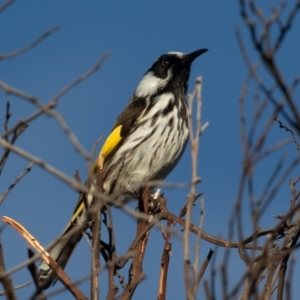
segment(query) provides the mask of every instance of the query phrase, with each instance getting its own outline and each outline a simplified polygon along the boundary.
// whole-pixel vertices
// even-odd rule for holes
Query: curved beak
[[[186,57],[184,57],[182,63],[185,64],[190,64],[198,57],[204,53],[208,51],[208,49],[200,49],[186,55]]]

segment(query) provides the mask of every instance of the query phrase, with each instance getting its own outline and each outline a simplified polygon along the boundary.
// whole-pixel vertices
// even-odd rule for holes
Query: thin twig
[[[297,123],[293,120],[285,110],[283,104],[278,102],[277,101],[272,94],[272,90],[268,89],[261,79],[259,77],[256,71],[256,68],[253,67],[247,54],[246,49],[242,40],[242,37],[240,31],[238,27],[235,27],[236,36],[240,50],[247,67],[248,67],[250,73],[261,90],[273,105],[278,113],[280,113],[286,120],[290,124],[295,128],[297,127]]]
[[[139,242],[136,247],[132,258],[132,262],[129,273],[129,280],[128,285],[121,298],[123,300],[127,300],[131,299],[134,292],[136,288],[138,283],[145,277],[142,266],[145,253],[150,231],[148,231],[145,235]],[[149,201],[149,193],[142,193],[138,203],[138,208],[140,212],[145,212],[146,208],[144,207],[144,203]],[[140,234],[148,224],[148,222],[144,220],[138,220],[137,225],[137,231],[136,236],[139,236]]]
[[[118,292],[118,288],[115,284],[114,280],[115,272],[115,262],[117,258],[116,255],[116,245],[114,228],[112,214],[111,209],[109,206],[105,206],[107,207],[108,222],[106,225],[108,231],[109,239],[109,256],[108,259],[110,260],[105,262],[107,263],[108,275],[109,289],[107,295],[107,299],[113,299],[117,293]]]
[[[205,271],[204,265],[203,264],[198,276],[196,275],[198,271],[198,267],[200,259],[199,256],[200,249],[200,245],[201,237],[197,235],[195,245],[194,263],[193,268],[194,276],[195,278],[193,286],[193,295],[196,295],[200,281],[203,275],[203,273],[201,276],[201,270]],[[199,228],[202,229],[203,229],[204,220],[205,216],[204,203],[204,199],[203,197],[200,201],[200,213]]]
[[[3,11],[14,2],[16,1],[14,0],[7,0],[7,1],[3,3],[0,7],[0,13]]]
[[[90,69],[85,73],[79,77],[74,81],[61,90],[57,95],[53,97],[49,104],[51,103],[54,107],[56,106],[59,99],[83,81],[85,80],[98,70],[99,70],[103,63],[107,58],[109,55],[109,53],[107,52],[103,54],[93,67]]]
[[[19,122],[14,126],[3,134],[2,137],[5,138],[10,134],[16,130],[21,124],[27,123],[35,119],[41,115],[45,114],[54,118],[58,123],[71,142],[76,151],[80,153],[88,162],[91,160],[90,154],[85,150],[67,124],[62,116],[57,112],[53,110],[57,105],[59,99],[76,86],[80,83],[85,80],[100,68],[104,60],[108,57],[108,53],[105,53],[93,67],[70,84],[64,88],[45,105],[35,96],[29,95],[22,91],[15,88],[0,80],[0,87],[8,94],[12,94],[23,99],[28,101],[38,107],[40,109],[34,113],[25,120]]]
[[[167,230],[166,234],[163,234],[164,239],[165,241],[161,260],[161,264],[159,280],[158,296],[157,297],[158,300],[165,300],[166,298],[167,279],[169,263],[171,254],[172,244],[170,241],[171,235],[170,228],[172,224],[172,222],[169,218],[167,221]]]
[[[10,111],[10,103],[9,99],[6,103],[5,121],[4,124],[4,131],[7,131],[8,129],[8,124],[9,120],[12,115]]]
[[[6,299],[13,300],[17,300],[17,298],[15,294],[11,279],[8,275],[4,275],[6,276],[0,276],[0,282],[2,283],[5,293]],[[5,268],[3,251],[2,244],[0,240],[0,274],[2,274],[5,272]]]
[[[78,191],[89,192],[89,189],[85,186],[79,183],[75,180],[63,173],[59,170],[52,166],[48,164],[43,160],[35,156],[16,146],[9,143],[4,139],[0,137],[0,145],[9,150],[28,160],[49,172],[50,173],[65,182]]]
[[[263,45],[264,41],[268,41],[264,38],[258,41],[255,23],[251,21],[246,9],[245,0],[240,0],[241,14],[244,21],[249,31],[252,42],[261,59],[266,67],[270,72],[271,76],[277,84],[289,107],[294,118],[293,123],[294,128],[299,134],[300,128],[294,125],[296,124],[300,124],[300,115],[295,102],[284,81],[284,79],[276,63],[274,55],[274,49],[265,49]],[[296,14],[300,10],[300,5],[299,1],[297,1],[288,20],[288,22],[292,22]],[[267,35],[270,35],[270,26],[263,18],[261,22],[264,29]],[[249,1],[252,11],[258,11],[254,1]],[[290,24],[288,23],[286,30],[290,29]],[[280,42],[282,35],[279,35],[278,41]],[[284,37],[286,33],[284,31],[283,35]],[[270,20],[273,22],[275,20]]]
[[[20,235],[41,255],[44,261],[48,264],[55,274],[56,276],[64,285],[71,293],[77,299],[88,300],[78,288],[70,279],[67,275],[57,263],[41,245],[34,236],[31,235],[26,228],[16,221],[8,217],[3,216],[2,219],[3,222],[7,223],[17,230]]]
[[[195,284],[196,283],[198,287],[204,274],[211,259],[214,253],[214,252],[211,248],[205,260],[202,265],[196,278]]]
[[[21,134],[22,134],[27,127],[28,127],[27,124],[23,123],[20,123],[19,127],[17,127],[15,131],[14,130],[13,135],[10,141],[9,140],[8,136],[5,137],[5,140],[9,143],[13,145]],[[6,149],[3,154],[1,159],[0,160],[0,174],[1,176],[5,163],[6,163],[8,158],[11,151],[8,149]]]
[[[92,251],[91,272],[91,300],[98,300],[99,298],[99,281],[97,269],[98,271],[100,268],[100,256],[99,258],[100,253],[99,249],[100,243],[100,231],[101,217],[100,210],[95,210],[92,217],[93,222],[92,229]]]
[[[282,128],[286,130],[286,131],[291,133],[293,140],[296,146],[296,148],[299,152],[300,150],[300,145],[297,140],[295,135],[294,131],[287,126],[282,123],[278,118],[278,116],[275,116],[274,121],[278,122],[279,126],[279,128]]]
[[[2,60],[9,59],[13,58],[25,52],[30,50],[39,44],[46,38],[56,31],[60,29],[60,26],[56,26],[52,28],[45,31],[43,34],[30,44],[18,50],[5,54],[0,54],[0,61]],[[0,8],[0,13],[1,11],[1,6]]]
[[[197,165],[198,157],[199,141],[201,133],[201,112],[202,100],[201,95],[202,81],[202,77],[197,77],[196,82],[195,89],[193,94],[189,95],[189,104],[188,102],[189,112],[188,118],[190,141],[191,145],[192,167],[192,176],[190,192],[187,198],[187,202],[186,225],[188,229],[191,222],[191,214],[193,202],[195,198],[196,192],[196,185],[200,182],[200,178],[197,174]],[[185,282],[186,298],[189,300],[194,298],[192,288],[193,284],[191,283],[190,276],[190,270],[189,247],[189,237],[190,231],[185,229],[184,236],[183,246],[184,258],[184,274]],[[194,134],[193,130],[193,118],[192,114],[194,97],[197,99],[196,124],[196,129]]]
[[[13,182],[8,188],[1,196],[0,194],[0,205],[2,204],[4,200],[12,189],[16,186],[19,181],[29,172],[30,172],[32,167],[33,167],[34,163],[31,162],[22,173],[15,178]]]
[[[14,286],[13,289],[14,291],[20,289],[21,289],[30,285],[31,283],[32,285],[32,280],[29,281],[19,285]],[[5,291],[0,291],[0,296],[6,296],[6,295]]]

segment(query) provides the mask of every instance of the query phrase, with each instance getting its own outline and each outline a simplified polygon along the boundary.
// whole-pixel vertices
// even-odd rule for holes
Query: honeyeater
[[[186,99],[191,64],[199,56],[207,51],[207,49],[201,49],[188,54],[177,52],[170,52],[159,57],[143,76],[129,102],[117,119],[99,154],[103,159],[103,167],[102,174],[104,195],[115,201],[127,201],[135,198],[141,188],[146,186],[149,181],[163,180],[172,170],[176,165],[184,152],[188,139],[189,132],[188,125],[188,110]],[[86,182],[90,192],[85,195],[81,194],[71,219],[55,245],[49,250],[50,254],[63,269],[65,267],[72,253],[82,236],[82,230],[74,230],[74,227],[85,224],[89,221],[87,217],[84,201],[84,196],[91,204],[97,179],[98,164],[96,163]],[[40,267],[38,279],[41,288],[47,288],[56,281],[53,271],[44,261]]]

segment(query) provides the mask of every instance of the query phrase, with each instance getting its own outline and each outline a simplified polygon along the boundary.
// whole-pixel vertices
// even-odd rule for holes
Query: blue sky
[[[79,85],[61,99],[57,108],[85,148],[90,152],[94,142],[102,135],[107,136],[113,126],[115,119],[127,103],[143,74],[159,55],[171,51],[191,52],[202,47],[210,50],[195,61],[191,72],[189,88],[191,92],[196,76],[203,75],[203,121],[211,123],[202,136],[199,157],[199,174],[203,180],[197,190],[204,193],[206,214],[204,228],[209,234],[226,236],[233,203],[236,199],[242,163],[242,154],[238,100],[247,71],[238,48],[234,32],[235,24],[240,27],[246,47],[253,62],[259,61],[252,48],[248,34],[241,21],[237,1],[137,1],[32,1],[17,1],[0,15],[0,53],[7,53],[26,45],[48,29],[59,24],[61,29],[32,50],[12,59],[1,62],[0,79],[15,87],[39,98],[45,104],[64,87],[93,66],[103,53],[108,51],[110,55],[98,72]],[[1,207],[1,214],[15,218],[25,226],[45,245],[59,235],[71,215],[78,195],[69,187],[38,167],[34,168],[10,194]],[[82,157],[78,154],[54,120],[43,116],[32,123],[18,140],[17,145],[53,165],[72,177],[76,169],[84,179],[87,167]],[[159,266],[163,243],[160,232],[156,229],[151,235],[144,267],[147,278],[137,289],[135,299],[152,299],[156,298]],[[298,74],[300,62],[292,58],[298,57],[300,42],[294,33],[300,30],[299,17],[278,56],[278,61],[289,81]],[[168,299],[184,299],[184,287],[182,275],[182,249],[180,239],[174,237],[169,280]],[[7,270],[26,259],[26,243],[9,227],[0,235],[3,244]],[[134,234],[134,221],[120,211],[114,210],[118,237],[117,251],[119,255],[124,253]],[[75,281],[89,272],[89,249],[83,240],[69,262],[66,270]],[[6,100],[11,100],[11,125],[35,111],[35,107],[21,99],[6,95],[0,90],[2,119]],[[288,180],[263,218],[261,226],[269,228],[276,223],[272,215],[284,213],[288,209],[289,193]],[[28,162],[12,154],[1,176],[0,188],[3,192],[17,175],[27,166]],[[189,145],[183,157],[171,175],[167,178],[167,182],[189,182],[191,174]],[[177,214],[184,204],[188,189],[164,190],[171,211]],[[270,157],[257,171],[256,184],[258,195],[280,154]],[[13,275],[13,283],[17,285],[31,279],[26,269]],[[275,126],[268,145],[287,137],[287,133]],[[17,292],[20,298],[25,299],[33,292],[33,285]],[[245,235],[252,231],[247,223],[249,216],[245,203]],[[210,245],[203,242],[201,246],[201,259],[205,257]],[[251,94],[248,99],[247,108],[248,118],[253,115]],[[292,158],[295,154],[294,147],[290,146],[283,150]],[[73,299],[66,293],[55,297],[55,299]],[[198,222],[199,203],[197,204],[193,221]],[[229,284],[235,283],[238,275],[234,271]],[[236,258],[231,263],[233,268],[241,267]],[[88,295],[89,284],[84,284],[80,287]],[[222,261],[221,251],[218,251],[217,263]],[[269,80],[261,67],[262,78]],[[232,258],[238,254],[232,249]],[[60,288],[59,282],[52,290]],[[295,178],[297,171],[289,177]],[[106,287],[103,283],[103,297]]]

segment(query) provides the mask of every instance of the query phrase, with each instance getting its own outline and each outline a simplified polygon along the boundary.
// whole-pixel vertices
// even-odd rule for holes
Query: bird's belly
[[[110,165],[114,165],[104,182],[104,189],[110,192],[111,195],[122,193],[133,195],[141,189],[139,188],[146,186],[149,181],[162,180],[169,174],[176,165],[184,151],[188,137],[188,130],[185,126],[181,126],[182,131],[170,126],[165,126],[157,127],[153,132],[153,126],[151,129],[148,124],[140,128],[126,140],[126,142],[116,152]]]

